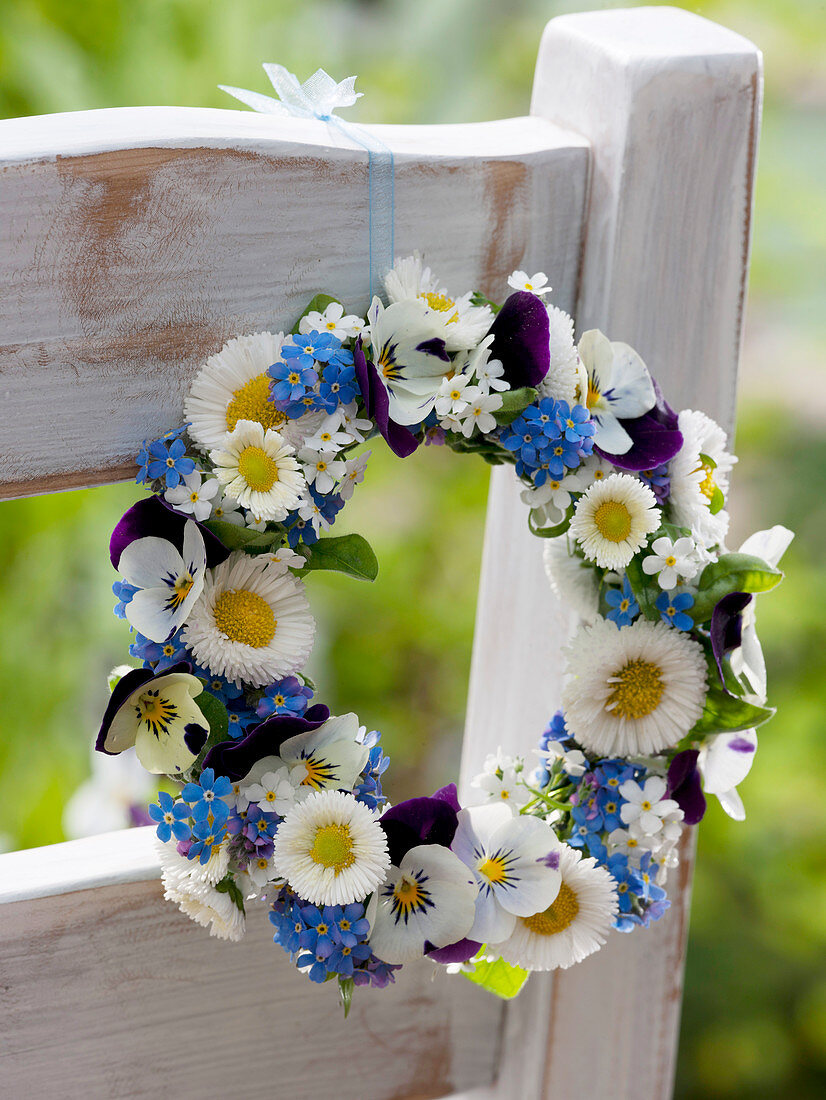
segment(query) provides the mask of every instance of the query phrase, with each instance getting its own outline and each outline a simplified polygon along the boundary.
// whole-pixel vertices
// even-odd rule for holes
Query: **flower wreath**
[[[231,340],[197,373],[183,407],[185,425],[142,447],[137,481],[153,493],[126,511],[111,539],[117,609],[136,633],[129,651],[142,667],[116,670],[96,748],[113,755],[133,746],[141,764],[177,784],[148,809],[157,826],[165,896],[219,938],[241,939],[249,899],[265,900],[276,942],[314,983],[336,979],[346,1007],[356,985],[386,986],[401,965],[424,954],[503,996],[513,996],[531,971],[567,968],[600,948],[611,928],[627,933],[660,918],[669,905],[664,887],[684,825],[700,821],[710,792],[735,819],[744,817],[736,786],[749,771],[757,743],[755,727],[767,719],[765,670],[754,624],[754,596],[779,583],[778,562],[792,535],[781,526],[753,536],[735,553],[726,550],[728,481],[733,462],[723,430],[700,411],[673,412],[637,352],[593,329],[574,342],[572,317],[544,301],[551,290],[544,275],[513,272],[502,308],[474,293],[451,297],[418,256],[397,261],[363,319],[326,294],[315,297],[290,334],[263,332]],[[425,442],[515,465],[532,532],[543,539],[549,584],[583,619],[568,648],[563,706],[542,734],[533,760],[491,755],[474,783],[477,804],[461,807],[455,785],[388,808],[381,781],[387,765],[379,737],[352,714],[331,716],[303,671],[316,631],[302,578],[316,568],[374,578],[378,563],[361,535],[327,535],[366,470],[366,440],[379,434],[400,458]]]

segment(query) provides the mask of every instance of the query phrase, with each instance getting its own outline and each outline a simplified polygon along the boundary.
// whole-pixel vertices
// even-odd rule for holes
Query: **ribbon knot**
[[[305,118],[314,118],[336,128],[368,152],[368,242],[370,294],[374,295],[376,282],[393,266],[394,250],[394,160],[392,151],[374,135],[363,128],[343,120],[336,115],[336,110],[352,106],[362,94],[354,91],[355,75],[337,83],[323,69],[319,69],[302,85],[296,76],[279,64],[263,64],[264,69],[274,88],[278,99],[249,90],[219,85],[222,90],[259,112]]]

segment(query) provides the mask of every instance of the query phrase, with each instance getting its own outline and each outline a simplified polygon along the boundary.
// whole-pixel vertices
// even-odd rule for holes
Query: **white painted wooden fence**
[[[692,855],[688,842],[670,914],[650,930],[620,937],[582,965],[554,976],[534,976],[520,999],[507,1006],[424,963],[407,967],[391,991],[360,991],[346,1023],[328,990],[306,983],[271,944],[265,913],[254,913],[242,945],[214,941],[163,900],[148,829],[0,857],[0,1093],[7,1097],[272,1096],[387,1099],[451,1095],[558,1100],[580,1096],[659,1100],[672,1093]],[[179,423],[182,397],[199,363],[232,335],[286,326],[320,287],[361,309],[367,305],[366,154],[324,124],[224,110],[137,107],[0,121],[0,498],[130,478],[137,444]],[[594,325],[637,348],[676,406],[699,406],[731,428],[744,299],[761,83],[759,52],[745,39],[679,9],[649,8],[564,16],[548,24],[540,49],[530,116],[474,125],[374,128],[396,154],[397,254],[418,248],[451,287],[474,286],[495,297],[513,268],[548,271],[558,305],[575,313],[579,331]],[[511,472],[498,468],[492,477],[463,761],[464,782],[496,745],[527,752],[560,696],[559,650],[572,624],[543,582],[540,541],[530,536]],[[360,1053],[369,1038],[376,1057]]]

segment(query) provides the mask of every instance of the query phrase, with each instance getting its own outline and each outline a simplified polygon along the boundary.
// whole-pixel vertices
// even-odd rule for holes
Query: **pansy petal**
[[[745,779],[751,768],[757,746],[757,732],[753,729],[743,731],[719,734],[708,740],[701,750],[699,764],[704,776],[704,788],[707,793],[719,795],[736,787]]]
[[[150,589],[158,586],[163,577],[177,577],[183,570],[183,560],[181,555],[172,543],[165,539],[152,536],[148,536],[134,541],[127,546],[120,558],[119,570],[127,582],[141,589]]]
[[[480,891],[476,901],[476,913],[474,922],[466,937],[488,944],[495,944],[509,938],[516,926],[516,916],[507,911],[497,904],[491,904],[491,899],[484,891]]]
[[[643,360],[633,348],[623,342],[612,342],[613,364],[611,380],[611,406],[614,413],[619,419],[628,419],[640,417],[655,405],[656,398],[652,380]]]
[[[138,591],[124,609],[125,616],[132,627],[151,641],[162,643],[185,621],[186,607],[182,605],[171,611],[168,606],[171,589],[165,588],[147,588]]]
[[[595,425],[594,444],[599,450],[613,454],[619,455],[631,449],[633,442],[630,436],[625,429],[610,411],[605,411],[602,406],[592,409]]]

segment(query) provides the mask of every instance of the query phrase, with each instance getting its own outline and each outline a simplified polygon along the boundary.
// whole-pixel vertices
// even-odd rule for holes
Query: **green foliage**
[[[558,524],[548,527],[542,527],[538,526],[535,516],[535,510],[531,510],[528,514],[528,523],[531,533],[540,538],[555,538],[563,534],[568,530],[575,508],[574,502],[568,508],[562,521]]]
[[[462,972],[466,979],[480,986],[487,991],[503,999],[512,999],[519,993],[529,976],[528,972],[518,967],[510,965],[500,958],[490,963],[482,958],[474,959],[475,969],[471,972]]]
[[[501,394],[503,402],[501,406],[495,413],[495,418],[498,425],[505,426],[509,424],[522,413],[524,409],[535,402],[539,393],[534,387],[523,387],[518,389],[505,391]]]
[[[283,540],[283,533],[266,531],[258,532],[242,526],[219,520],[207,520],[204,525],[218,537],[227,549],[232,550],[244,549],[249,550],[266,550],[277,544],[280,545]]]
[[[308,559],[304,571],[319,570],[328,570],[340,572],[358,579],[374,581],[378,574],[378,560],[370,545],[362,535],[354,533],[347,535],[321,538],[311,546],[300,545],[299,550]]]
[[[697,596],[693,607],[689,609],[696,624],[708,622],[717,603],[725,596],[734,592],[758,594],[772,590],[783,578],[783,573],[759,558],[751,555],[734,553],[722,555],[719,560],[706,566],[700,577]]]

